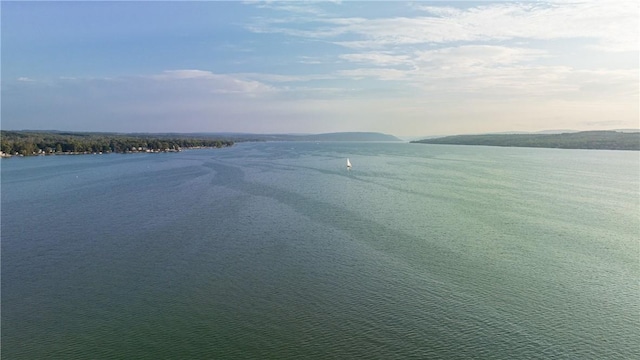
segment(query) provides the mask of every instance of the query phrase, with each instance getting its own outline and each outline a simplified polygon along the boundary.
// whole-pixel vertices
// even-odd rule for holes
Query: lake
[[[188,150],[180,153],[61,156],[3,159],[1,163],[2,297],[2,356],[7,359],[157,359],[161,358],[308,359],[456,359],[595,359],[640,357],[640,162],[639,152],[513,148],[385,143],[244,142],[225,149]],[[345,168],[348,157],[354,168]]]

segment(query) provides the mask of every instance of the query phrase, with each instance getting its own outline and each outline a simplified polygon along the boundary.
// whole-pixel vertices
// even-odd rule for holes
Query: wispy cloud
[[[297,14],[306,15],[321,16],[326,14],[326,12],[320,8],[316,6],[317,2],[307,1],[292,2],[270,1],[266,1],[264,2],[258,2],[256,3],[259,8],[265,9],[269,9],[279,11],[292,13]]]
[[[212,92],[223,93],[230,93],[251,95],[253,96],[267,93],[275,91],[274,88],[258,81],[242,79],[228,74],[216,74],[209,71],[199,70],[168,70],[160,74],[150,76],[149,78],[158,81],[190,81],[190,86],[202,88]]]
[[[377,67],[338,71],[330,76],[341,79],[338,86],[319,85],[308,79],[255,73],[222,75],[203,70],[172,70],[149,76],[136,76],[105,79],[93,78],[57,79],[44,86],[34,86],[30,83],[17,81],[14,86],[3,87],[3,126],[22,129],[26,123],[35,128],[51,128],[60,116],[68,120],[63,130],[138,131],[188,131],[313,132],[359,130],[395,132],[399,134],[468,132],[507,129],[537,130],[556,127],[572,127],[574,118],[595,123],[609,118],[631,127],[639,114],[628,113],[628,104],[637,100],[637,85],[629,84],[628,77],[634,75],[634,71],[578,71],[568,68],[537,67],[514,64],[504,69],[471,65],[463,73],[464,65],[445,71],[434,62],[431,66],[404,71]],[[379,87],[379,93],[359,87],[360,82],[368,79],[410,85],[402,96],[393,95],[393,86]],[[391,131],[389,118],[400,123],[397,131]]]
[[[346,70],[341,70],[336,73],[340,76],[357,80],[367,78],[371,78],[379,80],[402,80],[407,78],[408,72],[396,69],[380,68],[360,68],[356,69]]]
[[[302,64],[309,64],[314,65],[321,64],[324,62],[323,61],[320,57],[304,56],[298,56],[298,62]]]
[[[547,56],[547,51],[536,49],[511,47],[488,45],[465,45],[467,46],[450,47],[424,51],[417,51],[415,54],[414,63],[422,65],[427,64],[441,68],[464,68],[512,65],[518,63],[529,62]]]
[[[383,66],[407,64],[411,62],[409,55],[402,55],[394,54],[390,52],[365,52],[361,53],[353,53],[343,54],[339,56],[340,58],[351,62],[360,63],[370,63],[370,64]]]
[[[3,86],[3,127],[8,128],[23,128],[26,123],[32,128],[56,128],[64,130],[131,131],[228,131],[273,132],[345,130],[345,119],[354,119],[360,106],[355,106],[355,100],[343,97],[351,90],[343,87],[317,86],[277,86],[250,79],[260,77],[280,84],[305,80],[298,78],[286,78],[265,74],[250,74],[222,75],[203,70],[190,69],[186,70],[169,70],[158,74],[109,78],[83,78],[47,80],[47,85],[34,87],[24,82],[17,81],[11,86]],[[363,130],[368,117],[364,117],[356,124],[352,123],[351,130]],[[66,119],[63,126],[49,124],[60,124],[61,119]]]
[[[409,3],[412,13],[404,16],[333,16],[327,13],[305,24],[307,17],[299,16],[261,19],[260,31],[317,41],[322,40],[346,49],[334,56],[345,64],[343,68],[327,74],[346,81],[372,80],[401,82],[415,89],[428,92],[448,92],[452,94],[492,94],[502,96],[560,96],[566,98],[582,96],[590,97],[607,91],[595,91],[599,87],[623,96],[637,92],[637,74],[628,69],[584,69],[569,62],[558,60],[566,56],[561,47],[566,44],[582,54],[589,50],[597,52],[625,52],[638,50],[638,6],[636,2],[623,0],[614,2],[554,1],[527,3],[503,2],[470,5],[458,3],[454,6],[439,6],[427,3]]]
[[[324,17],[315,19],[317,26],[313,28],[294,25],[302,19],[263,19],[258,26],[248,26],[251,31],[280,33],[289,35],[316,39],[321,38],[330,40],[339,45],[359,49],[368,48],[372,49],[403,45],[479,41],[500,41],[512,39],[582,39],[593,41],[589,46],[608,51],[638,51],[638,4],[633,1],[601,2],[578,2],[554,3],[495,3],[466,8],[443,7],[428,5],[414,5],[414,9],[423,12],[424,16],[373,18],[369,19],[360,17]],[[355,39],[337,39],[343,35],[349,35]]]
[[[131,32],[121,38],[97,36],[95,45],[75,36],[84,25],[62,11],[56,16],[69,22],[69,31],[63,32],[54,52],[62,59],[48,70],[32,58],[47,59],[53,56],[20,54],[25,28],[14,32],[14,45],[3,81],[3,126],[53,128],[45,121],[56,118],[70,129],[96,129],[95,125],[83,127],[83,120],[103,126],[102,130],[128,131],[305,131],[375,130],[401,133],[443,133],[500,130],[536,130],[553,127],[577,128],[571,124],[605,124],[606,118],[626,124],[638,124],[638,3],[631,1],[594,2],[570,1],[504,2],[422,2],[329,3],[323,2],[188,3],[172,6],[172,12],[159,5],[149,5],[184,29],[185,36],[171,37],[176,27],[156,22],[157,34]],[[114,2],[114,14],[127,10]],[[81,60],[71,67],[71,54]],[[34,44],[32,54],[52,54],[38,51]],[[106,58],[116,60],[94,65]],[[27,3],[37,10],[43,5]],[[216,24],[208,24],[213,13]],[[197,8],[201,17],[192,17]]]

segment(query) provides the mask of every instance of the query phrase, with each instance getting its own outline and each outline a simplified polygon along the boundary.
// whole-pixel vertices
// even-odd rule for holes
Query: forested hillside
[[[461,135],[415,141],[413,143],[438,144],[469,145],[504,146],[511,147],[531,147],[554,148],[579,149],[598,149],[621,150],[640,150],[640,132],[627,133],[612,131],[587,131],[582,132],[555,134],[496,134],[474,135]]]
[[[0,148],[4,156],[13,155],[70,154],[97,153],[159,152],[178,151],[185,148],[204,147],[214,147],[218,148],[233,145],[233,141],[224,139],[184,137],[173,135],[153,135],[149,134],[141,135],[130,134],[98,133],[54,132],[10,131],[2,130],[0,134]]]

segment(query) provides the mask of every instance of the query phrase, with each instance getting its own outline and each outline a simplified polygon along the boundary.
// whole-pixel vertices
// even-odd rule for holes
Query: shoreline
[[[537,148],[562,149],[603,150],[636,151],[640,151],[640,133],[628,133],[612,131],[585,131],[581,132],[554,134],[491,134],[469,135],[458,135],[412,141],[410,143],[442,145],[485,146],[508,147]]]
[[[232,146],[234,145],[226,145],[221,147],[211,146],[203,146],[172,149],[165,149],[161,150],[157,149],[140,149],[124,151],[92,152],[53,152],[47,153],[43,151],[37,153],[27,154],[21,154],[17,153],[13,154],[8,154],[0,151],[0,158],[3,159],[31,157],[66,156],[93,155],[127,154],[148,154],[171,153],[176,153],[188,150],[209,149],[219,149]]]

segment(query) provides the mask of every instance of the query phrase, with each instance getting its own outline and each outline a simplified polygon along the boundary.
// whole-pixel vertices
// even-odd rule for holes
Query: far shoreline
[[[487,146],[562,149],[605,150],[640,151],[640,132],[598,131],[584,131],[577,132],[554,134],[493,134],[471,135],[459,135],[413,141],[411,143],[444,145]]]
[[[123,134],[101,133],[88,133],[45,131],[13,131],[1,130],[0,154],[1,158],[13,157],[63,155],[79,155],[119,153],[156,153],[179,152],[186,149],[209,148],[220,148],[234,145],[234,141],[217,136],[194,136],[170,134]]]
[[[192,147],[175,149],[155,150],[142,150],[118,152],[53,152],[47,153],[43,152],[30,154],[26,155],[17,153],[13,154],[7,154],[0,151],[0,158],[4,159],[17,158],[47,157],[54,156],[70,156],[93,155],[104,155],[123,154],[127,155],[132,154],[152,154],[171,153],[175,153],[192,150],[213,149],[219,149],[234,146],[229,144],[228,146],[218,147],[212,146],[204,147]]]

